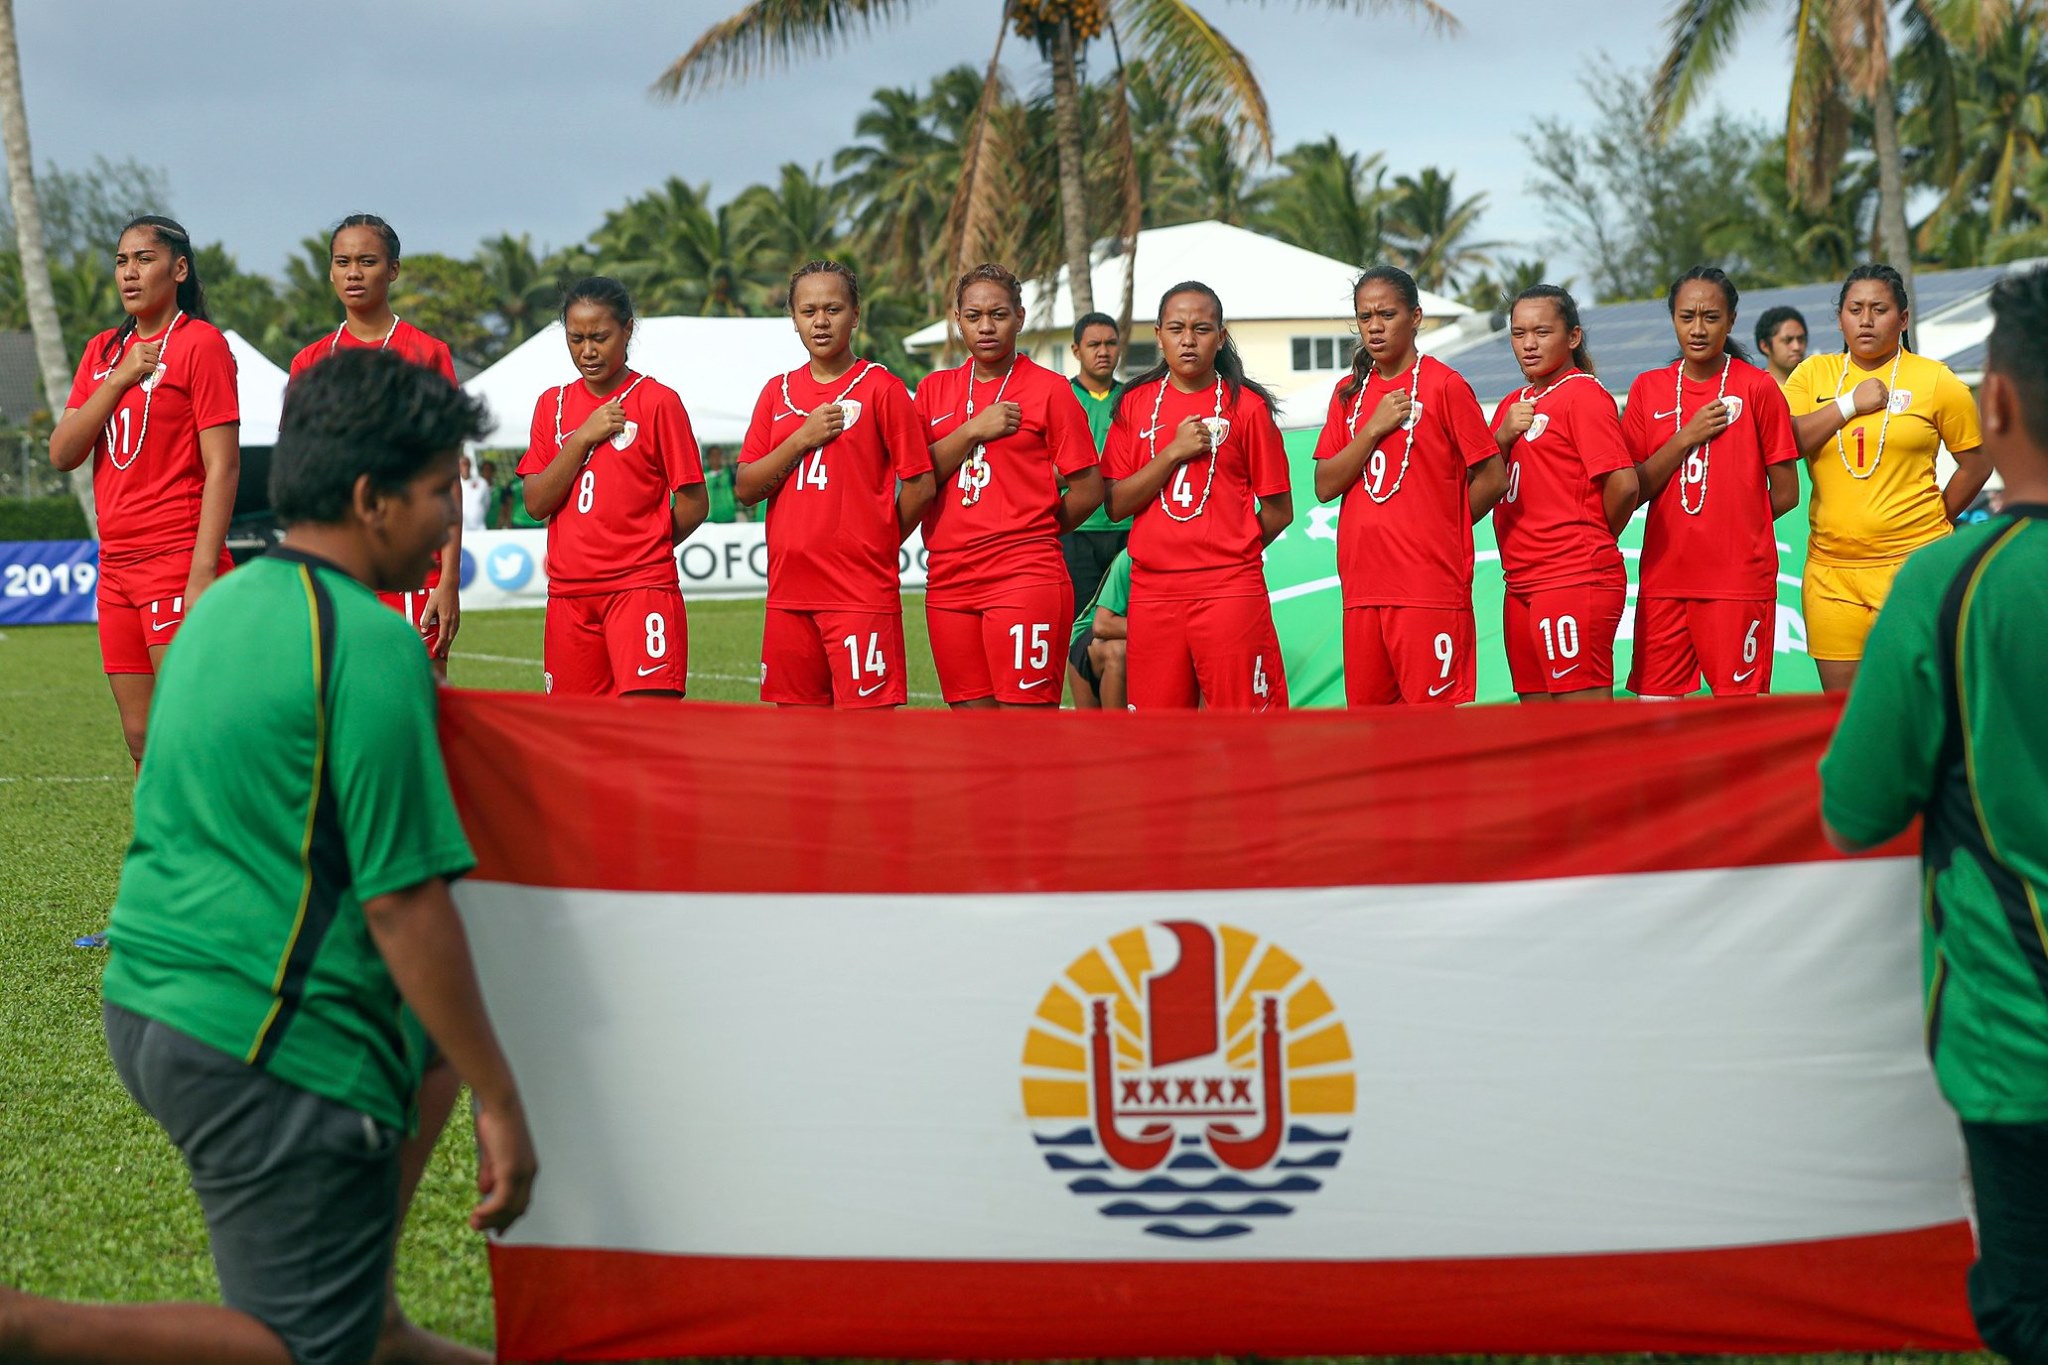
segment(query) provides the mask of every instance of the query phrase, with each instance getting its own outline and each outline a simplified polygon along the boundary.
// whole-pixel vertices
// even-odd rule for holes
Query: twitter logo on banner
[[[477,570],[477,562],[471,551],[466,548],[460,551],[459,586],[463,589],[468,589],[473,585]]]
[[[515,543],[494,547],[485,558],[485,573],[494,585],[507,592],[515,592],[527,585],[534,573],[533,559],[527,550]]]

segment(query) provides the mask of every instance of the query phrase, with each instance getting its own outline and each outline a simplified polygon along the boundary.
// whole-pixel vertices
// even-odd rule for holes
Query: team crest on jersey
[[[1341,1159],[1356,1104],[1354,1060],[1346,1029],[1326,991],[1282,948],[1238,927],[1177,920],[1144,924],[1117,934],[1078,957],[1046,992],[1030,1025],[1023,1053],[1022,1099],[1037,1151],[1059,1181],[1102,1215],[1140,1233],[1172,1240],[1221,1240],[1250,1235],[1264,1222],[1293,1215],[1300,1201],[1319,1192]]]
[[[614,449],[622,451],[631,446],[637,437],[639,427],[636,421],[628,419],[621,430],[610,438],[610,443]]]
[[[1889,412],[1893,415],[1903,415],[1910,407],[1914,396],[1911,390],[1900,389],[1891,391],[1888,402]]]
[[[1539,438],[1547,429],[1549,422],[1548,414],[1538,413],[1532,418],[1531,425],[1525,433],[1523,439],[1532,442]]]
[[[1227,439],[1231,430],[1231,420],[1218,415],[1202,419],[1202,423],[1211,436],[1211,450],[1220,449]]]
[[[863,404],[859,399],[843,398],[838,403],[843,412],[844,420],[842,431],[849,431],[858,424],[863,411]]]
[[[1418,425],[1424,413],[1424,403],[1417,398],[1412,403],[1407,417],[1401,426],[1404,431],[1413,432]]]
[[[1726,395],[1721,399],[1726,409],[1731,425],[1739,419],[1743,410],[1743,399],[1738,395]]]
[[[167,364],[160,362],[155,365],[152,372],[140,381],[140,388],[145,394],[153,392],[154,388],[161,382],[167,371]]]

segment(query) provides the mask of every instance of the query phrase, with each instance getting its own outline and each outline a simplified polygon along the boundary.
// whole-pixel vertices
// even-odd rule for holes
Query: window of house
[[[1292,368],[1297,371],[1329,371],[1349,368],[1359,344],[1355,335],[1341,335],[1312,337],[1300,336],[1291,339]]]

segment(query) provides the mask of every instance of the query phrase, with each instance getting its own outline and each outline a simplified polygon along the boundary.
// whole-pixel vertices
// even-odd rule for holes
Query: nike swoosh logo
[[[881,682],[870,687],[860,688],[857,695],[863,698],[876,692],[886,685],[886,682]]]
[[[1754,667],[1746,671],[1733,675],[1733,681],[1737,683],[1745,681],[1757,671]]]
[[[953,414],[948,413],[939,417],[931,419],[929,424],[934,426],[951,418]]]
[[[1551,676],[1553,680],[1561,679],[1577,669],[1580,665],[1573,665],[1565,669],[1552,671]]]
[[[178,624],[181,618],[174,618],[169,622],[158,622],[153,619],[151,623],[151,629],[159,631],[164,629],[168,626],[174,624]]]
[[[111,367],[108,369],[94,372],[92,377],[95,382],[101,381],[110,376],[113,371]]]
[[[1042,678],[1031,682],[1018,684],[1020,690],[1031,690],[1048,683],[1050,679]]]
[[[649,667],[641,667],[637,669],[638,676],[645,677],[660,671],[668,665],[663,664],[659,664]]]
[[[1428,695],[1432,697],[1439,695],[1444,691],[1448,689],[1455,684],[1448,681],[1428,690]]]

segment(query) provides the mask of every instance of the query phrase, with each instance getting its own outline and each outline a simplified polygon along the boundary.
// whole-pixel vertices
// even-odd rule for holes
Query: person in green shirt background
[[[701,451],[702,462],[709,505],[707,521],[714,523],[732,523],[739,520],[737,503],[734,490],[734,473],[729,453],[724,447],[706,446]]]
[[[1069,379],[1085,412],[1098,454],[1103,450],[1123,386],[1114,379],[1122,351],[1121,332],[1116,321],[1103,313],[1091,311],[1074,324],[1072,350],[1081,370]],[[1075,603],[1085,602],[1093,597],[1109,566],[1129,541],[1130,519],[1112,520],[1105,504],[1060,540],[1072,583]]]
[[[1985,1344],[2016,1362],[2048,1362],[2048,921],[2048,716],[2039,691],[2048,668],[2048,269],[2037,269],[1997,284],[1980,407],[1985,448],[2005,483],[2001,511],[1925,547],[1906,561],[1872,633],[1840,723],[1821,767],[1823,827],[1836,846],[1852,853],[1884,844],[1922,818],[1925,1041],[1941,1091],[1961,1119],[1975,1199],[1978,1254],[1967,1285],[1973,1314]]]
[[[1067,685],[1076,709],[1103,709],[1119,711],[1126,709],[1125,650],[1132,561],[1126,549],[1113,559],[1096,592],[1076,616],[1070,641]]]
[[[388,1295],[410,1148],[421,1166],[434,1134],[413,1129],[429,1037],[476,1096],[481,1200],[469,1218],[476,1230],[503,1230],[524,1212],[537,1165],[517,1086],[489,1021],[448,882],[474,865],[439,754],[434,675],[412,629],[374,594],[418,589],[460,513],[455,475],[461,443],[484,432],[483,405],[393,352],[347,350],[292,383],[274,453],[269,487],[286,543],[223,577],[193,610],[161,667],[103,975],[103,1021],[116,1074],[183,1154],[208,1230],[222,1304],[77,1305],[0,1288],[0,1360],[314,1363],[476,1356],[407,1324]]]

